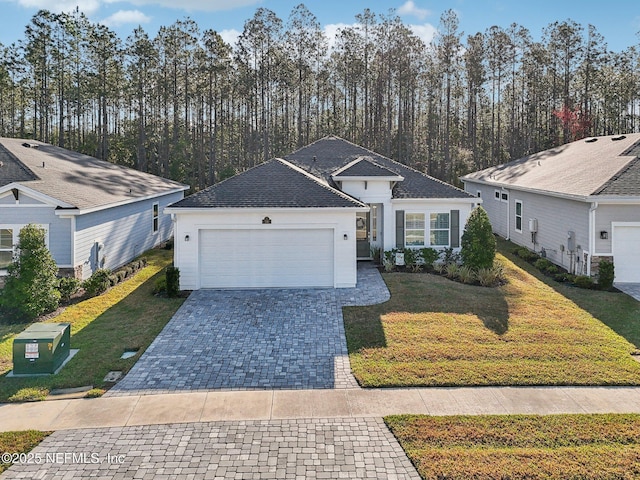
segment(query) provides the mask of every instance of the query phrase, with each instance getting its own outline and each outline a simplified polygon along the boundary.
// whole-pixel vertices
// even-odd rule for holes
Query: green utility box
[[[15,337],[13,343],[13,375],[28,374],[53,374],[63,363],[70,353],[70,323],[38,323],[30,326],[24,331]]]

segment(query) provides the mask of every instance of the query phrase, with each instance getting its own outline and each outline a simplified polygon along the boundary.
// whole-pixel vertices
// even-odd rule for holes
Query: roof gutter
[[[237,213],[242,212],[253,213],[257,212],[262,213],[266,211],[271,212],[275,211],[280,212],[318,212],[319,210],[323,212],[338,212],[353,211],[366,212],[370,210],[369,205],[362,204],[361,206],[343,207],[176,207],[168,206],[163,209],[163,213],[172,215],[177,214],[189,214],[231,212]]]
[[[134,197],[130,199],[122,201],[85,209],[81,209],[73,207],[68,209],[64,207],[56,209],[55,214],[61,216],[69,216],[82,215],[112,208],[126,205],[142,201],[149,200],[163,196],[182,192],[191,188],[187,186],[181,187],[154,194],[148,195],[144,197]]]

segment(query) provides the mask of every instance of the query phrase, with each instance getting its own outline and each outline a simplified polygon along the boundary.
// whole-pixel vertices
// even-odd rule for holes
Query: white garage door
[[[615,226],[613,230],[613,249],[615,269],[615,282],[640,282],[640,226]]]
[[[299,229],[247,230],[200,230],[200,288],[213,288],[330,287],[334,287],[334,266],[333,229]]]

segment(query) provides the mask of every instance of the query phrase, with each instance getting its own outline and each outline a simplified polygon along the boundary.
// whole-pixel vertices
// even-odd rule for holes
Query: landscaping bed
[[[108,389],[111,385],[102,381],[109,371],[119,371],[126,373],[171,318],[184,300],[183,298],[161,298],[152,294],[157,279],[164,274],[163,270],[172,261],[172,252],[158,249],[145,254],[147,265],[136,273],[101,295],[81,301],[69,306],[57,316],[47,318],[47,322],[71,322],[71,347],[80,351],[57,375],[27,378],[9,378],[5,375],[0,377],[0,402],[43,400],[51,390],[91,385],[99,390],[92,390],[91,395],[99,394],[100,390]],[[26,329],[29,323],[0,324],[0,376],[12,369],[12,341],[14,336]],[[124,351],[137,351],[136,356],[126,359],[120,358]]]
[[[633,479],[640,477],[640,415],[622,415],[470,416],[433,417],[417,415],[385,417],[386,423],[424,479],[547,479]]]
[[[503,264],[507,284],[490,289],[450,281],[436,275],[415,275],[400,273],[384,273],[383,277],[391,292],[391,300],[382,305],[344,308],[345,327],[352,371],[363,387],[505,385],[640,385],[640,364],[630,357],[636,347],[614,332],[586,310],[534,276],[520,268],[504,255],[498,255],[497,259]],[[619,312],[624,317],[637,313],[636,304],[626,302],[629,297],[611,292],[594,292],[563,286],[581,292],[602,295],[600,308]]]

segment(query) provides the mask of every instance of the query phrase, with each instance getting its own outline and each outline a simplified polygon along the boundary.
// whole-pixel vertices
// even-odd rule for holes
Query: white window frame
[[[19,236],[21,229],[29,224],[0,224],[0,229],[5,230],[5,229],[12,230],[13,241],[12,250],[14,256],[19,242]],[[49,249],[49,226],[45,224],[34,224],[37,226],[45,230],[45,246]],[[0,268],[0,276],[3,276],[7,274],[7,268]],[[3,249],[3,251],[8,251],[8,249]]]
[[[500,195],[500,198],[501,202],[508,203],[509,201],[509,193],[505,191],[502,191]]]
[[[482,192],[479,190],[477,190],[476,193],[476,197],[478,198],[482,198]]]
[[[160,225],[160,219],[159,217],[160,213],[159,206],[159,202],[154,202],[152,206],[152,230],[153,234],[158,233]]]
[[[450,212],[430,212],[429,216],[430,220],[429,225],[429,243],[431,247],[446,248],[450,247],[451,243],[451,216]],[[432,220],[432,216],[436,216],[436,220],[438,215],[447,215],[447,219],[448,219],[446,228],[432,228],[431,225]],[[447,244],[434,244],[432,241],[432,232],[445,231],[447,232]]]
[[[520,200],[515,199],[514,212],[514,228],[516,232],[521,233],[522,233],[523,229],[522,227],[523,225],[523,202]],[[518,205],[520,205],[520,214],[518,214]],[[520,221],[520,228],[518,228],[518,218]]]
[[[494,200],[499,201],[501,201],[501,194],[500,190],[494,190]]]
[[[404,235],[404,242],[405,248],[425,247],[427,238],[426,231],[426,212],[405,212]],[[413,228],[408,227],[409,222],[408,217],[411,215],[421,215],[423,226],[421,230],[419,227]],[[414,232],[422,232],[422,243],[420,244],[415,243],[410,245],[407,241],[409,236],[408,233],[409,231]]]

